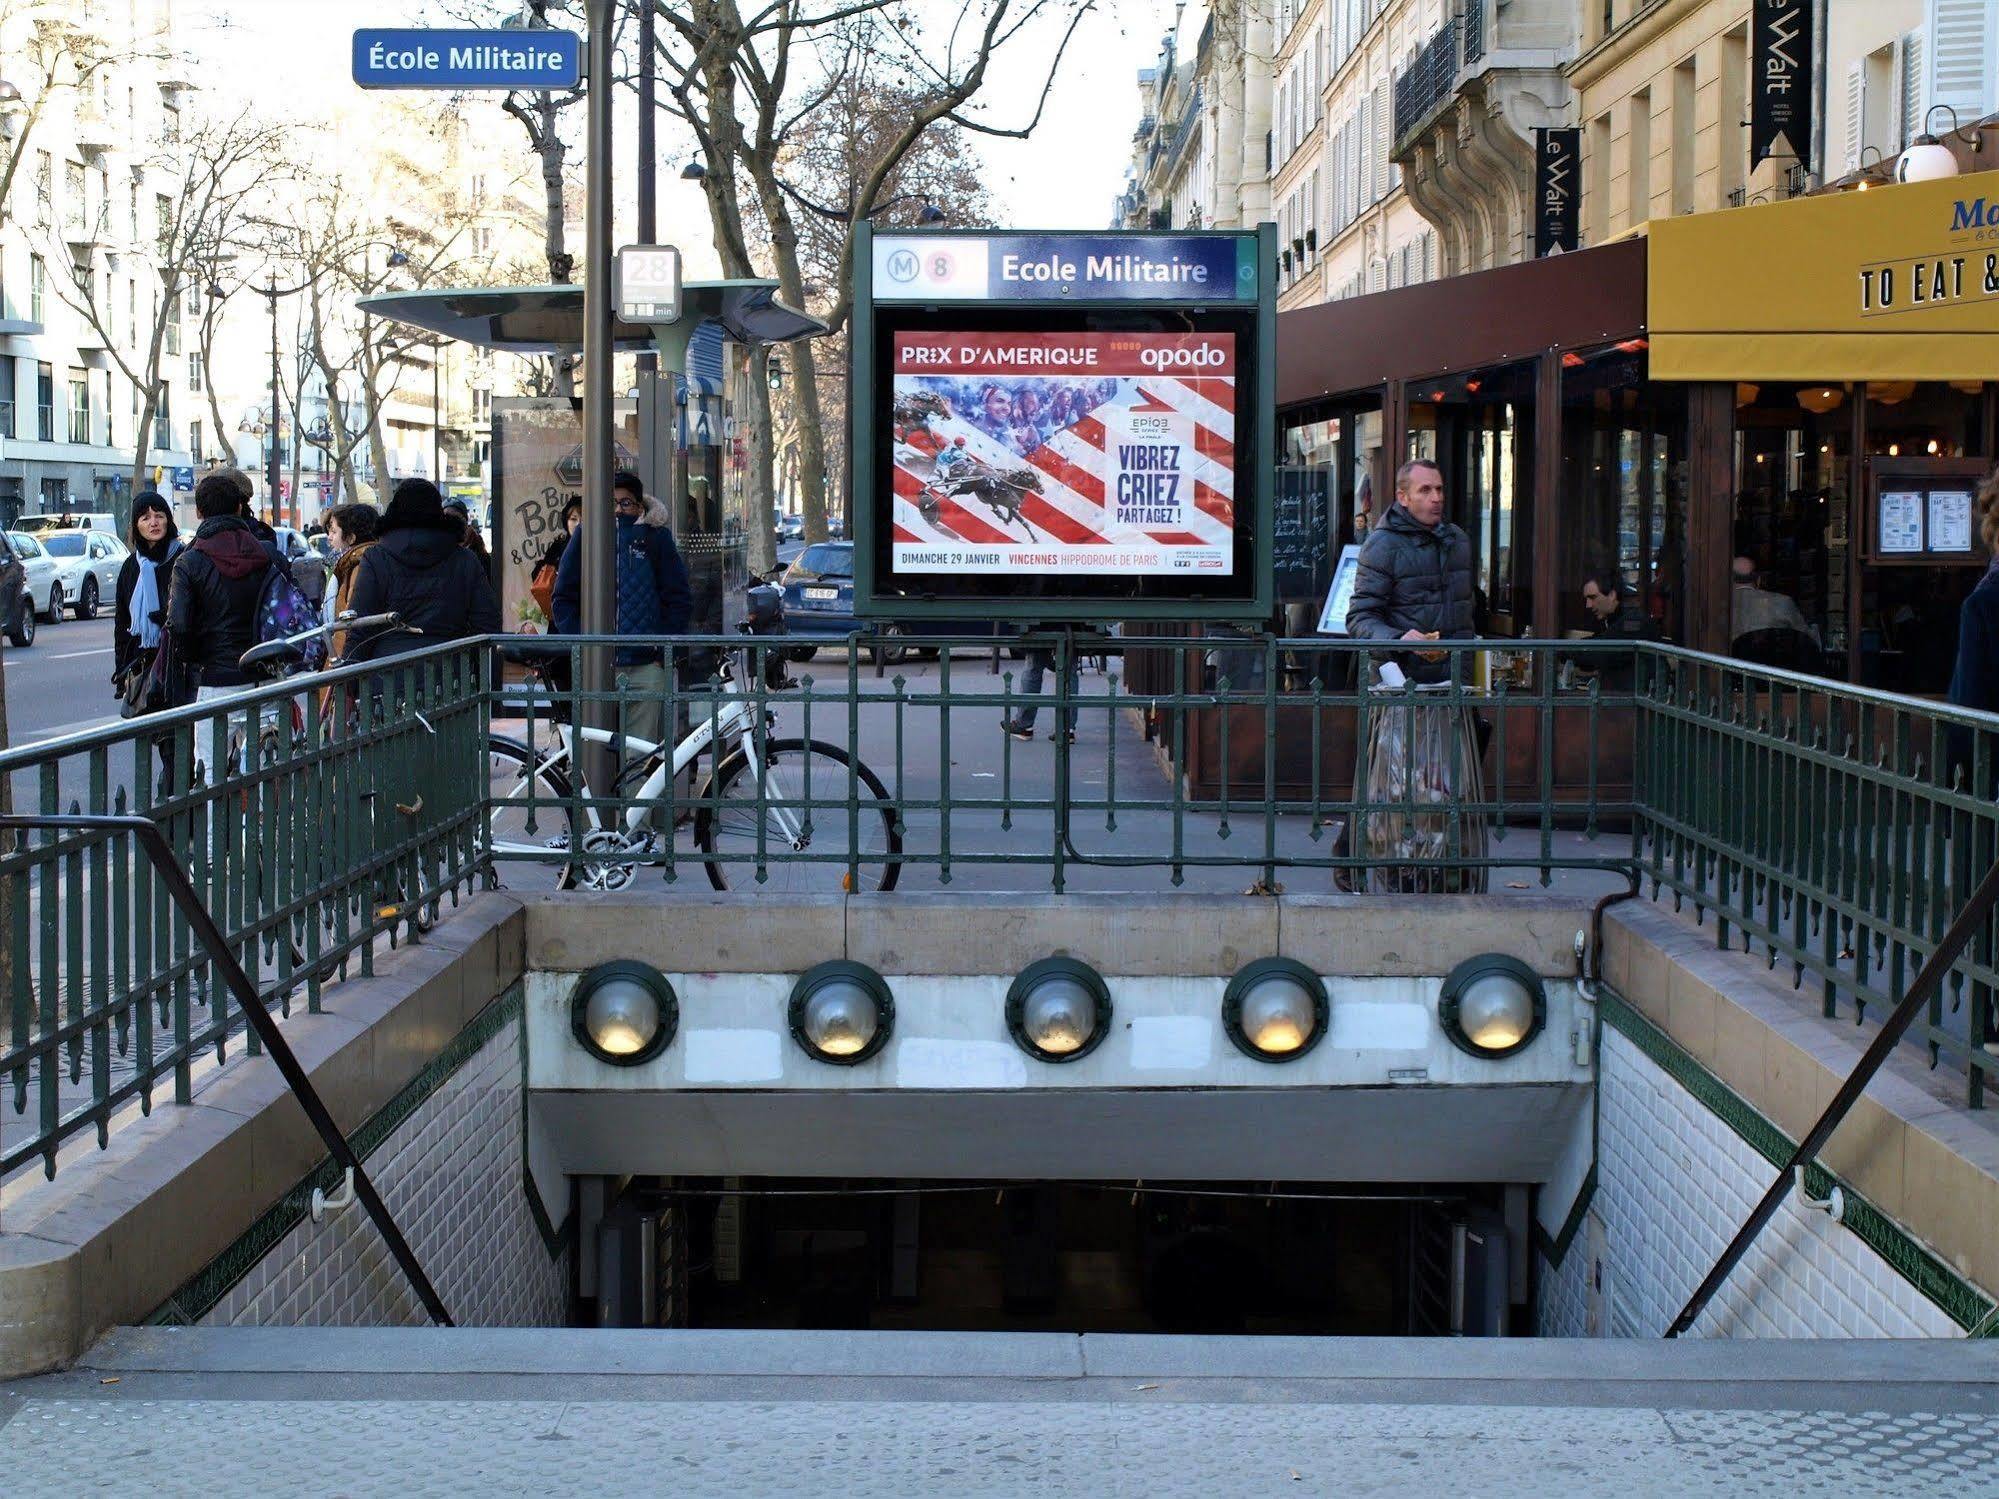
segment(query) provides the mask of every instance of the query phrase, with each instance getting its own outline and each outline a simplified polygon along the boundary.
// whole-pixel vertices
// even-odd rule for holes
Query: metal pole
[[[433,344],[433,481],[441,488],[444,481],[441,444],[442,428],[441,385],[441,364],[445,345],[441,341]]]
[[[280,354],[277,310],[278,288],[274,269],[270,276],[268,295],[270,305],[271,339],[270,446],[268,450],[267,489],[267,509],[274,520],[278,518],[280,470],[279,453],[280,429]]]
[[[656,201],[657,177],[656,148],[656,0],[640,0],[640,71],[638,83],[638,112],[636,136],[637,160],[637,239],[642,244],[653,244],[657,230]],[[646,373],[658,371],[658,357],[649,350],[638,357],[642,385]]]
[[[586,233],[583,355],[583,491],[580,598],[583,631],[587,635],[615,634],[615,519],[611,492],[613,427],[612,350],[612,79],[615,0],[586,0],[587,54]],[[612,654],[609,649],[583,650],[579,675],[584,698],[579,719],[587,726],[610,730],[615,727]],[[596,747],[585,762],[586,782],[608,794],[614,769],[608,750]]]

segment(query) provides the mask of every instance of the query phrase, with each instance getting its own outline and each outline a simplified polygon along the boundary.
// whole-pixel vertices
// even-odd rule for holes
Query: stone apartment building
[[[63,509],[123,512],[129,504],[136,430],[144,411],[140,391],[125,370],[143,367],[160,293],[155,238],[176,180],[171,167],[191,80],[176,51],[171,0],[139,0],[113,6],[101,0],[14,0],[0,6],[0,168],[14,167],[0,215],[0,520]],[[185,306],[167,325],[159,372],[165,387],[146,446],[147,480],[165,491],[182,485],[199,453],[213,450],[214,434],[202,432],[199,363],[184,332]],[[78,309],[95,306],[95,322]]]

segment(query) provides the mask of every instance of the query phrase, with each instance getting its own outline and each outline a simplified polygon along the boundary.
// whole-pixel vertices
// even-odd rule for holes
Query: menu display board
[[[1361,548],[1359,544],[1350,544],[1343,549],[1317,625],[1319,634],[1347,635],[1346,620],[1356,583]]]
[[[1932,489],[1928,496],[1928,526],[1927,549],[1932,552],[1969,553],[1972,549],[1972,532],[1971,525],[1973,494],[1969,489]]]
[[[1872,460],[1868,491],[1871,507],[1864,536],[1867,558],[1877,563],[1911,565],[1980,562],[1986,551],[1979,533],[1976,494],[1984,469],[1983,461],[1948,457],[1889,458]]]
[[[1281,599],[1316,596],[1326,587],[1332,527],[1331,488],[1334,476],[1328,468],[1279,468],[1275,472],[1273,561],[1276,591]]]
[[[1920,491],[1898,490],[1883,492],[1879,498],[1877,550],[1888,556],[1919,554],[1924,551],[1924,494]]]

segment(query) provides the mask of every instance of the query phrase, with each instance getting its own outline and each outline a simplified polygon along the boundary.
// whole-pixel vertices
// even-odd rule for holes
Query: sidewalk
[[[1999,1344],[1219,1338],[979,1334],[127,1329],[109,1337],[73,1372],[0,1388],[0,1465],[13,1491],[40,1495],[102,1490],[193,1494],[672,1492],[676,1494],[1008,1495],[1593,1494],[1949,1494],[1956,1499],[1999,1492],[1987,1434]]]

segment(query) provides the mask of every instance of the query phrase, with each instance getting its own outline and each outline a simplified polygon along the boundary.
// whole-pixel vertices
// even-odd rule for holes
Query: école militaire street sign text
[[[581,36],[564,30],[391,29],[366,28],[353,33],[353,81],[362,88],[567,90],[578,86],[582,71]]]

